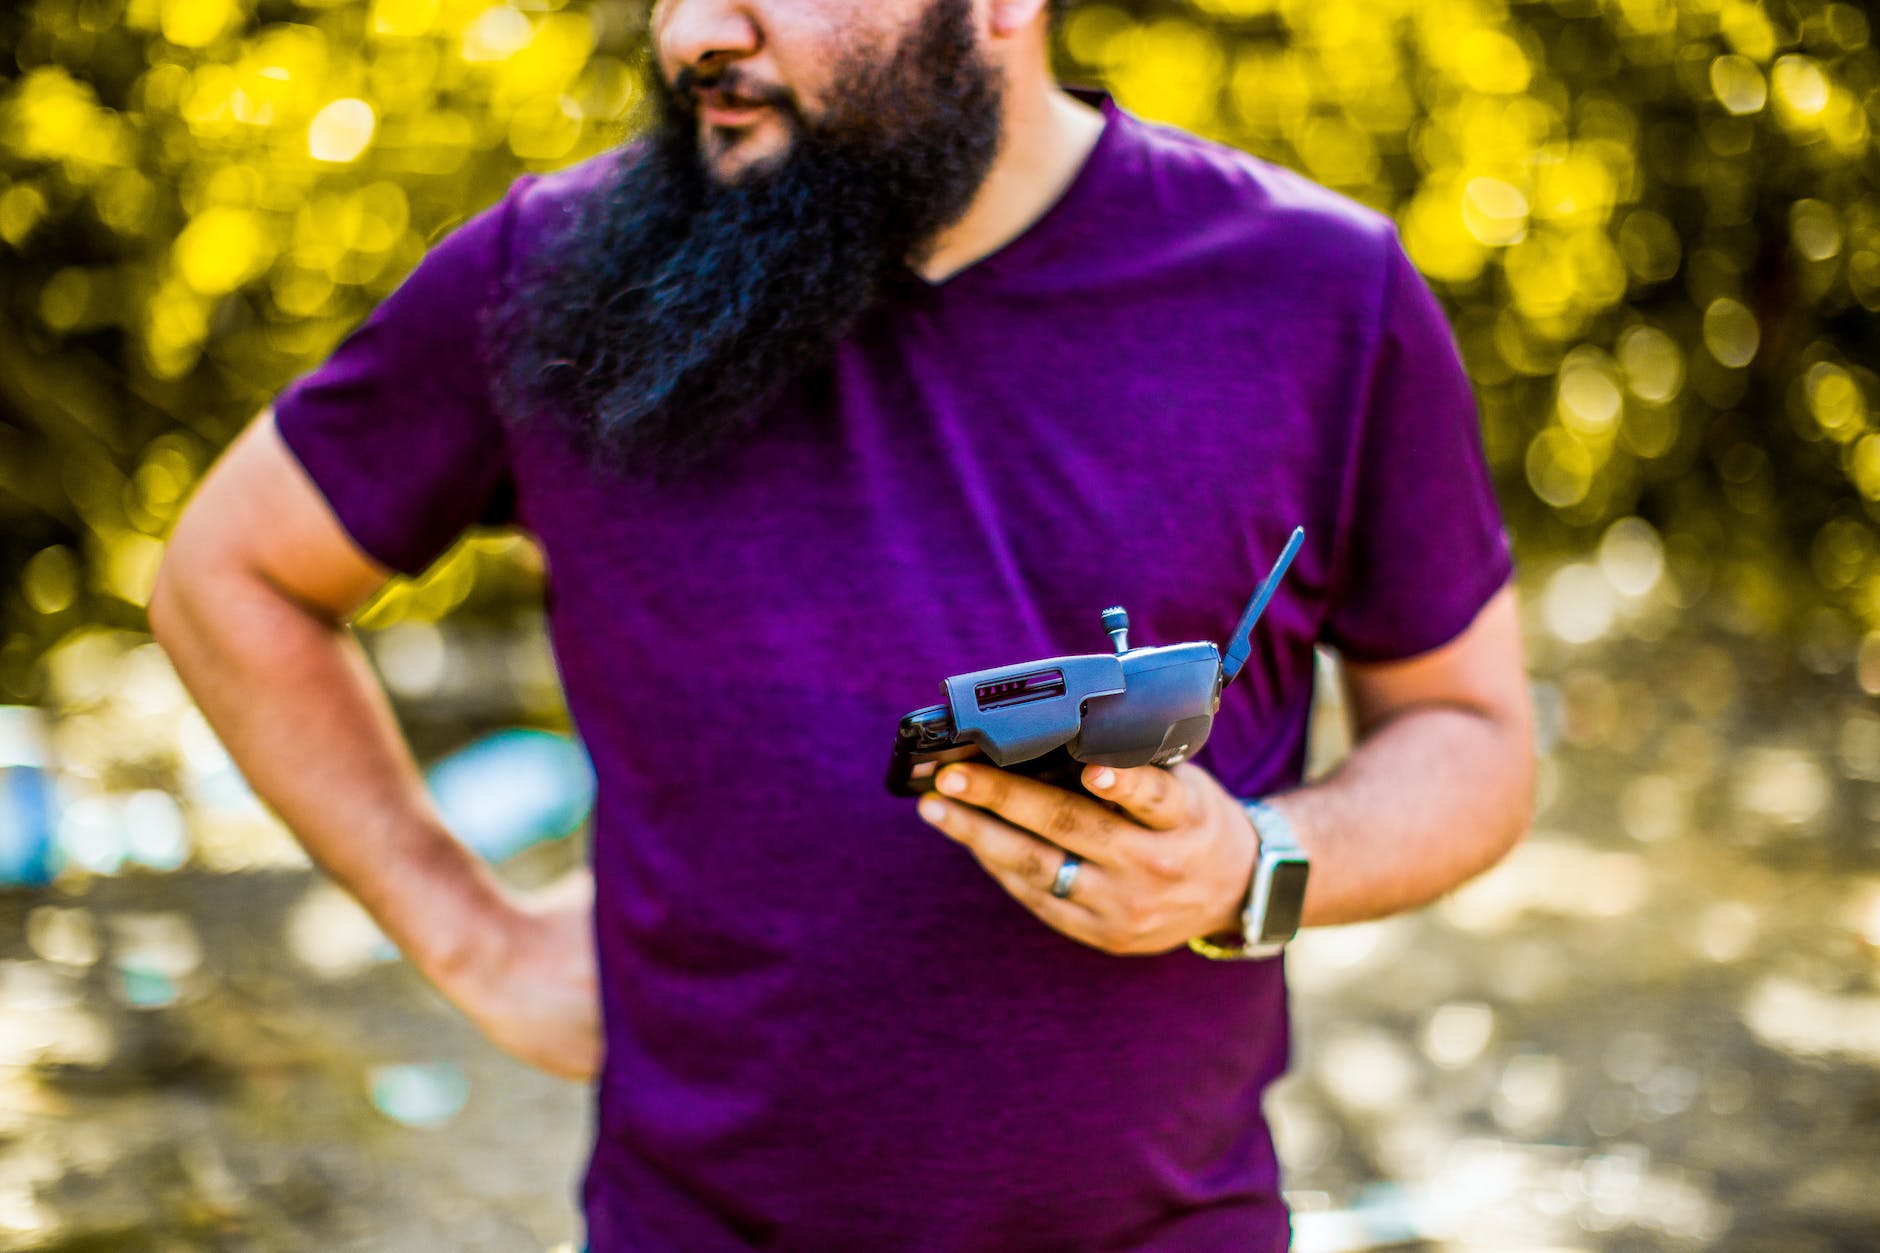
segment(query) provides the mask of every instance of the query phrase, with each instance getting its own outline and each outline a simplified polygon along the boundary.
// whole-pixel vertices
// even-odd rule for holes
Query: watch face
[[[1276,860],[1272,865],[1259,943],[1282,942],[1292,937],[1298,929],[1310,863],[1301,859]]]

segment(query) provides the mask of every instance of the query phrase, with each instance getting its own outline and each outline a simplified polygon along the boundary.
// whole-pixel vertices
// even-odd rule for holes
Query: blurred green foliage
[[[1447,300],[1482,402],[1484,436],[1524,561],[1600,551],[1606,574],[1755,631],[1807,630],[1845,654],[1880,634],[1880,199],[1880,57],[1861,9],[1824,0],[1093,0],[1071,5],[1057,29],[1061,76],[1109,86],[1129,109],[1260,153],[1395,216],[1413,258]],[[217,449],[292,376],[315,365],[416,262],[428,242],[497,195],[520,170],[556,168],[622,141],[636,104],[629,63],[643,43],[645,4],[554,0],[37,0],[1,13],[0,188],[0,700],[34,697],[37,660],[52,642],[87,622],[137,626],[167,528]],[[502,603],[532,577],[526,544],[465,544],[421,581],[399,581],[371,610],[372,620],[434,619],[467,603]]]

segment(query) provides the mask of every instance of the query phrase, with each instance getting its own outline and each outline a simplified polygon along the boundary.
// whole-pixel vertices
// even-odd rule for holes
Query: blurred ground
[[[44,1250],[543,1250],[575,1235],[575,1183],[585,1150],[586,1092],[511,1062],[484,1042],[402,962],[368,961],[369,931],[349,926],[350,905],[310,871],[278,870],[103,880],[56,915],[39,914],[33,937],[67,961],[45,961],[28,945],[26,900],[0,902],[5,959],[0,966],[0,1248]],[[96,931],[101,959],[87,968],[69,948]],[[63,936],[49,940],[47,918],[58,917]]]
[[[1298,1039],[1295,1068],[1270,1101],[1304,1250],[1390,1248],[1646,1250],[1711,1248],[1796,1253],[1873,1249],[1880,1222],[1880,906],[1880,718],[1846,648],[1790,651],[1687,621],[1663,604],[1592,641],[1537,594],[1531,642],[1546,753],[1537,830],[1504,866],[1430,911],[1378,924],[1307,934],[1290,955]],[[55,888],[0,896],[0,1250],[182,1249],[547,1250],[575,1237],[575,1187],[586,1146],[586,1093],[513,1064],[475,1037],[403,963],[387,959],[368,923],[308,868],[279,865],[251,870],[63,876]],[[535,882],[580,857],[576,840],[532,848],[507,871]]]
[[[1874,834],[1880,815],[1880,723],[1871,700],[1762,644],[1682,635],[1556,656],[1540,687],[1556,742],[1546,761],[1537,829],[1504,865],[1429,911],[1365,926],[1306,934],[1289,957],[1299,1037],[1294,1070],[1271,1100],[1304,1247],[1359,1249],[1422,1233],[1443,1249],[1716,1249],[1801,1253],[1880,1248],[1880,960],[1880,877]]]

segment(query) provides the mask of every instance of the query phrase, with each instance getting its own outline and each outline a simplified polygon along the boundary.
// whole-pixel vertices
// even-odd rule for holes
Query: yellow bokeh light
[[[1201,11],[1218,16],[1232,18],[1249,18],[1271,13],[1283,7],[1282,0],[1194,0],[1195,7]]]
[[[1250,48],[1235,59],[1229,79],[1229,91],[1235,112],[1242,124],[1254,133],[1270,137],[1297,134],[1309,114],[1315,91],[1301,56],[1293,49],[1276,52]]]
[[[1662,35],[1674,32],[1677,26],[1678,10],[1674,0],[1619,0],[1619,7],[1627,26],[1641,35]]]
[[[314,116],[308,127],[308,152],[316,160],[337,163],[347,163],[358,159],[372,140],[377,124],[376,114],[368,102],[355,98],[343,98],[329,103]]]
[[[361,189],[357,197],[360,213],[355,244],[366,251],[390,251],[406,233],[410,221],[409,203],[404,188],[388,180],[380,180]]]
[[[1539,433],[1529,445],[1525,459],[1525,469],[1530,486],[1542,501],[1557,508],[1567,508],[1585,499],[1598,466],[1593,455],[1584,443],[1563,428],[1550,426]]]
[[[498,62],[506,59],[527,46],[533,35],[533,27],[525,14],[507,5],[496,5],[484,10],[463,31],[460,56],[467,62]]]
[[[192,290],[206,296],[217,296],[230,292],[264,271],[273,259],[273,246],[256,214],[244,209],[221,206],[207,208],[188,223],[175,241],[172,254],[177,273]]]
[[[132,93],[132,107],[141,112],[167,112],[175,109],[189,88],[191,81],[188,67],[175,62],[164,62],[153,66],[137,81]]]
[[[1556,392],[1556,412],[1563,426],[1581,436],[1594,441],[1610,438],[1616,429],[1623,404],[1617,369],[1604,353],[1589,347],[1580,347],[1569,354],[1559,374]]]
[[[1503,267],[1516,308],[1531,320],[1558,317],[1573,306],[1578,279],[1567,258],[1564,242],[1553,234],[1532,234],[1503,253]]]
[[[1299,134],[1298,149],[1309,173],[1319,181],[1336,188],[1362,188],[1371,185],[1379,176],[1378,155],[1369,135],[1343,118],[1319,116],[1307,122]]]
[[[48,206],[43,194],[37,187],[20,182],[0,192],[0,238],[15,247],[20,246],[44,217]]]
[[[158,539],[126,528],[103,537],[104,553],[99,573],[102,589],[129,603],[141,606],[146,605],[163,555],[164,546]]]
[[[540,98],[525,102],[512,117],[508,137],[509,147],[520,159],[536,161],[556,161],[568,155],[581,137],[583,120],[580,109],[570,97],[564,95],[553,98]]]
[[[1849,478],[1864,497],[1871,501],[1880,501],[1880,434],[1868,433],[1852,446],[1848,463]]]
[[[381,47],[368,72],[363,95],[374,101],[378,115],[388,120],[398,117],[404,120],[434,107],[441,80],[456,72],[455,66],[449,66],[446,52],[432,39],[414,39],[391,42]]]
[[[581,12],[547,14],[534,26],[529,43],[504,60],[499,70],[494,102],[500,107],[529,100],[551,110],[556,107],[555,97],[566,92],[594,50],[596,36],[591,21]]]
[[[1871,560],[1875,545],[1874,538],[1864,525],[1850,518],[1837,518],[1829,521],[1816,534],[1810,550],[1811,565],[1817,578],[1827,587],[1836,589],[1847,588],[1861,578]]]
[[[256,116],[269,116],[273,126],[298,126],[308,119],[330,94],[329,82],[343,63],[343,49],[330,47],[324,33],[318,27],[285,23],[262,30],[250,45],[247,54],[236,65],[238,88],[249,98]]]
[[[1808,260],[1818,262],[1828,260],[1840,252],[1843,242],[1842,229],[1834,207],[1818,199],[1805,198],[1797,201],[1791,206],[1789,215],[1791,239],[1797,251]]]
[[[1480,274],[1488,259],[1488,248],[1464,229],[1457,202],[1459,190],[1432,181],[1426,184],[1411,201],[1401,217],[1401,229],[1406,252],[1421,271],[1432,278],[1453,282],[1466,282]]]
[[[1799,122],[1807,122],[1818,118],[1827,108],[1829,101],[1829,82],[1818,64],[1806,56],[1791,53],[1778,59],[1772,68],[1771,81],[1776,100],[1788,119]]]
[[[1104,4],[1090,4],[1077,7],[1064,17],[1063,40],[1071,56],[1083,63],[1106,67],[1114,61],[1117,52],[1127,41],[1127,36],[1134,24],[1129,14],[1113,6]]]
[[[1753,360],[1760,345],[1760,329],[1753,313],[1739,301],[1728,297],[1720,297],[1708,303],[1703,318],[1703,336],[1705,345],[1715,360],[1734,369],[1745,367]]]
[[[1585,312],[1600,312],[1617,304],[1625,297],[1626,275],[1624,264],[1606,232],[1596,224],[1569,235],[1565,249],[1565,263],[1575,276],[1575,303]]]
[[[204,140],[221,138],[233,132],[237,126],[235,98],[241,89],[239,75],[229,66],[218,64],[200,65],[192,74],[190,84],[184,95],[179,112],[195,135]]]
[[[360,197],[335,192],[316,196],[303,206],[296,216],[291,251],[294,262],[309,271],[330,272],[353,247],[361,232],[365,214]]]
[[[28,560],[22,573],[22,589],[29,604],[36,612],[45,615],[56,614],[70,607],[75,601],[78,588],[78,567],[72,550],[62,545],[54,545],[39,551]]]
[[[1810,411],[1821,428],[1833,438],[1843,443],[1853,440],[1865,430],[1868,412],[1865,398],[1857,381],[1844,367],[1832,362],[1817,362],[1804,374],[1804,387]]]
[[[1673,403],[1661,404],[1644,403],[1626,407],[1619,435],[1621,445],[1636,456],[1648,459],[1664,456],[1676,444],[1680,430],[1679,416]]]
[[[39,312],[42,322],[50,329],[62,333],[74,330],[85,320],[91,300],[93,282],[90,275],[83,267],[70,266],[62,268],[50,277],[42,287],[39,296]]]
[[[1495,98],[1472,97],[1453,108],[1436,110],[1432,115],[1432,125],[1445,132],[1459,162],[1481,171],[1519,167],[1532,158],[1537,150],[1562,129],[1558,115],[1544,103],[1525,96],[1505,101]]]
[[[1216,114],[1214,95],[1223,74],[1225,60],[1219,41],[1206,29],[1180,18],[1162,17],[1132,32],[1128,54],[1113,68],[1111,87],[1121,104],[1148,117],[1187,129],[1203,128]]]
[[[1644,283],[1663,282],[1677,274],[1682,258],[1682,242],[1676,228],[1663,216],[1648,209],[1637,209],[1627,214],[1620,225],[1617,240],[1618,250],[1626,269],[1635,278]]]
[[[1830,90],[1827,106],[1819,120],[1820,128],[1839,155],[1850,160],[1866,156],[1873,133],[1867,111],[1856,96],[1844,87],[1837,85]]]
[[[1603,224],[1616,199],[1614,180],[1596,154],[1582,144],[1568,149],[1552,145],[1535,160],[1534,215],[1553,221]]]
[[[1475,91],[1493,94],[1513,94],[1526,90],[1531,82],[1532,74],[1526,55],[1515,40],[1501,31],[1480,27],[1467,31],[1457,42],[1455,58],[1458,76],[1464,85]]]
[[[243,15],[235,0],[161,0],[160,31],[167,41],[180,47],[203,47],[217,39]]]
[[[1714,59],[1710,67],[1709,78],[1712,90],[1723,107],[1732,114],[1745,115],[1760,111],[1767,102],[1767,86],[1756,62],[1739,54],[1725,54]]]
[[[92,124],[97,111],[96,95],[90,85],[76,81],[60,66],[43,66],[30,71],[19,85],[9,111],[11,126],[10,146],[21,156],[30,160],[55,160],[81,142],[86,129]]]
[[[200,187],[200,191],[185,202],[192,212],[213,206],[225,206],[243,208],[253,207],[260,202],[269,181],[261,167],[245,162],[232,162],[214,170]]]
[[[93,201],[98,216],[108,227],[122,236],[137,237],[150,228],[156,199],[156,189],[152,181],[136,169],[128,168],[114,171],[101,180]]]
[[[100,106],[93,86],[73,78],[64,68],[44,65],[29,71],[16,87],[2,117],[6,124],[1,138],[14,153],[27,160],[59,163],[70,182],[90,185],[110,169],[132,164],[136,141],[122,116],[116,110]]]
[[[308,318],[320,313],[335,290],[335,283],[324,273],[295,268],[283,268],[275,272],[270,281],[275,307],[288,316],[296,318]]]
[[[371,28],[375,34],[399,37],[411,37],[425,34],[437,20],[439,11],[438,0],[373,0],[371,11]]]
[[[1734,51],[1759,62],[1765,62],[1776,52],[1777,38],[1769,18],[1757,0],[1728,0],[1719,16],[1720,29],[1726,41]]]
[[[1674,398],[1683,386],[1684,364],[1678,344],[1670,335],[1656,327],[1643,325],[1630,328],[1618,340],[1618,360],[1624,372],[1627,388],[1642,400],[1654,404],[1662,404]]]
[[[1461,220],[1468,233],[1481,243],[1493,247],[1507,246],[1525,238],[1528,228],[1529,202],[1520,189],[1503,180],[1489,177],[1475,177],[1466,184],[1462,197]]]

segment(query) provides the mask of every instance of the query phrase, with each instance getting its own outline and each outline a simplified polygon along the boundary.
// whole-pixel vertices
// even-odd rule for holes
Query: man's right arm
[[[280,437],[269,408],[237,438],[203,481],[174,529],[149,602],[150,629],[251,787],[274,809],[320,866],[357,898],[424,975],[501,1045],[532,1063],[574,1079],[592,1070],[588,1046],[592,957],[582,901],[528,902],[512,897],[486,864],[448,833],[432,803],[408,746],[347,620],[392,573],[356,545]],[[557,1003],[518,1007],[499,972],[534,964],[564,977],[537,980],[537,996],[559,981]],[[541,1025],[560,1019],[567,1032],[532,1032],[516,1009],[532,1010]]]

